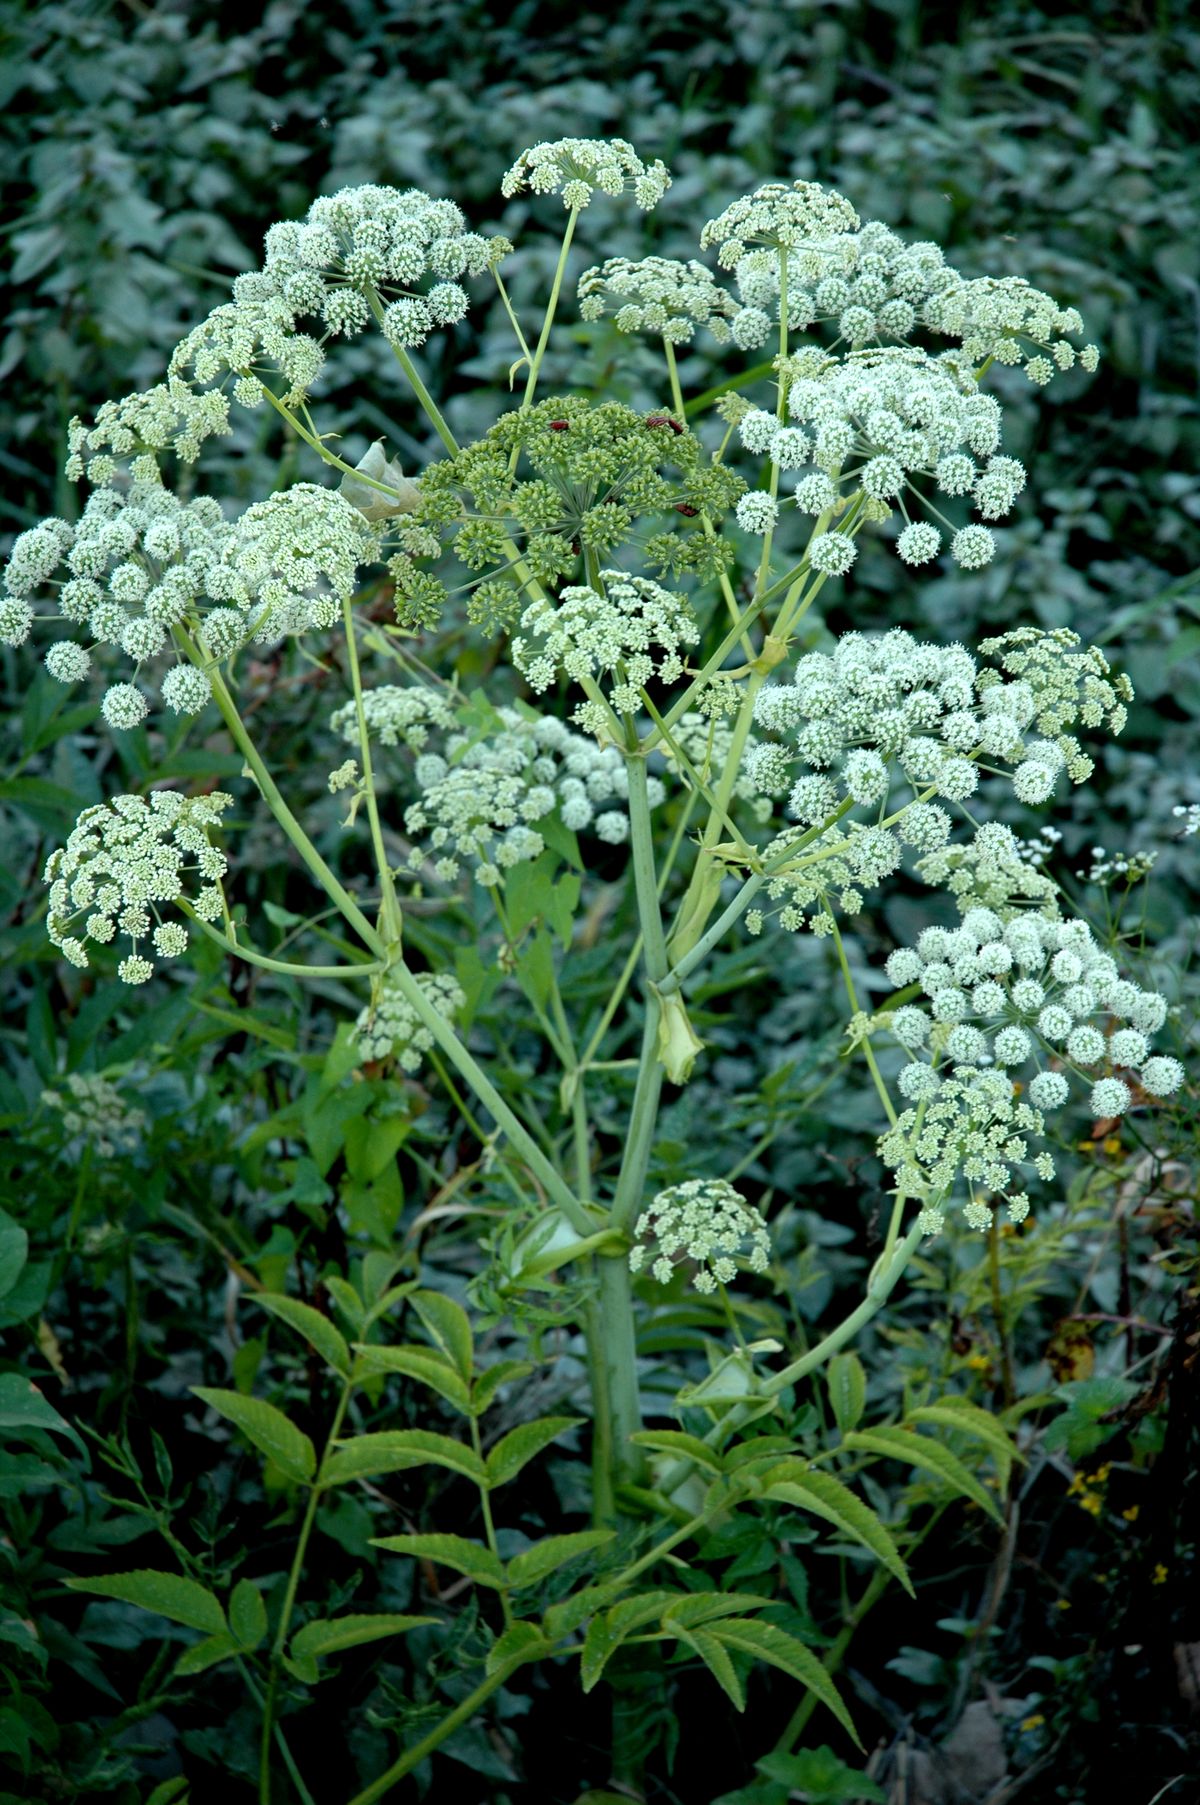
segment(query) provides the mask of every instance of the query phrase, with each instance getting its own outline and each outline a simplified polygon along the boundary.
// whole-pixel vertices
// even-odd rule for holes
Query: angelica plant
[[[1152,1043],[1167,1010],[1098,945],[1009,820],[1092,773],[1095,736],[1121,732],[1131,686],[1070,632],[1014,623],[976,647],[820,627],[814,605],[852,575],[863,534],[882,535],[918,573],[946,556],[968,574],[1004,553],[996,532],[1029,480],[1003,446],[1004,393],[987,387],[994,367],[1020,369],[1034,387],[1098,359],[1077,312],[1018,279],[965,275],[813,183],[769,183],[701,227],[698,249],[716,262],[606,259],[579,278],[581,318],[661,346],[660,394],[645,406],[537,392],[578,226],[597,196],[651,210],[670,186],[669,171],[626,143],[568,139],[522,152],[502,193],[566,210],[563,243],[537,336],[516,322],[500,271],[513,246],[471,230],[454,202],[373,186],[341,191],[267,233],[264,261],[177,349],[163,383],[71,423],[67,474],[91,487],[78,521],[46,520],[19,538],[5,571],[0,633],[10,645],[45,635],[45,666],[60,683],[107,682],[101,710],[113,733],[214,709],[244,762],[240,799],[264,807],[313,884],[312,918],[273,952],[241,917],[230,795],[159,787],[88,809],[46,866],[49,936],[71,965],[136,986],[202,936],[266,976],[344,987],[350,1059],[403,1096],[413,1073],[442,1087],[479,1143],[493,1236],[486,1297],[520,1324],[530,1296],[550,1297],[585,1355],[579,1413],[523,1423],[486,1451],[479,1420],[520,1371],[487,1365],[467,1314],[434,1287],[330,1280],[339,1323],[282,1294],[260,1298],[326,1360],[341,1390],[322,1452],[274,1406],[231,1391],[200,1392],[306,1499],[286,1596],[270,1631],[212,1596],[213,1657],[258,1663],[264,1800],[277,1758],[297,1780],[280,1713],[281,1688],[314,1683],[319,1654],[410,1626],[358,1617],[294,1626],[316,1504],[329,1490],[426,1464],[478,1489],[478,1538],[412,1533],[380,1542],[393,1556],[449,1564],[488,1597],[490,1648],[467,1704],[475,1711],[526,1662],[577,1656],[589,1690],[627,1640],[643,1661],[663,1642],[695,1654],[741,1709],[741,1654],[788,1672],[853,1731],[842,1700],[806,1643],[761,1615],[769,1598],[672,1590],[672,1557],[733,1510],[808,1510],[908,1584],[894,1536],[845,1481],[755,1424],[827,1365],[884,1305],[927,1238],[987,1230],[1000,1207],[1013,1225],[1059,1197],[1051,1121],[1078,1096],[1100,1117],[1153,1109],[1184,1076]],[[850,1043],[877,1092],[892,1204],[865,1296],[848,1318],[803,1352],[741,1337],[727,1291],[770,1281],[773,1213],[694,1145],[688,1178],[662,1187],[653,1154],[665,1087],[684,1085],[707,1053],[689,1001],[720,947],[783,932],[830,942],[845,984]],[[270,769],[238,698],[248,659],[261,647],[344,673],[346,695],[329,714],[330,790],[346,803],[342,833],[372,861],[369,883],[332,862],[287,799],[292,774]],[[463,319],[489,286],[514,323],[524,388],[474,444],[459,445],[410,354]],[[352,465],[320,411],[320,383],[342,340],[376,331],[441,449],[407,472],[381,443]],[[504,1560],[495,1492],[581,1422],[591,1442],[594,1524]],[[203,492],[203,450],[240,409],[268,409],[312,475],[236,511]],[[701,1296],[713,1354],[709,1378],[675,1387],[680,1430],[647,1426],[637,1344],[680,1275]],[[861,1008],[845,944],[874,890],[900,872],[946,893],[962,925],[930,928],[879,965],[885,1008]],[[430,1388],[459,1419],[460,1435],[388,1427],[352,1434],[359,1400],[388,1372]],[[846,1454],[922,1462],[992,1511],[991,1497],[932,1436],[857,1430],[861,1403],[838,1416]],[[558,1079],[558,1113],[540,1117],[482,1003],[492,998]],[[675,354],[702,327],[730,359],[721,394],[687,403]],[[573,1003],[572,971],[601,931],[611,938],[611,990],[598,1013]],[[437,659],[451,632],[487,646],[487,691],[469,694]],[[463,1721],[461,1702],[355,1798],[378,1799]],[[909,1426],[953,1424],[1007,1461],[1005,1436],[960,1399]],[[420,1345],[380,1346],[371,1329],[407,1298],[424,1328]],[[597,1570],[551,1598],[538,1585],[584,1551]],[[117,1574],[108,1592],[161,1609],[170,1592]],[[616,1778],[636,1778],[638,1750],[616,1739]],[[387,587],[395,609],[384,627],[366,605]],[[769,375],[743,366],[769,344]]]

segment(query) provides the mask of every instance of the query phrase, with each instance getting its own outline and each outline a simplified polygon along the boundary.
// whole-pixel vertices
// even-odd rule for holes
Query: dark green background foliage
[[[557,255],[557,204],[499,201],[500,173],[534,139],[620,133],[671,165],[676,183],[650,220],[601,202],[584,219],[573,274],[604,253],[694,255],[697,224],[766,178],[816,177],[908,236],[937,238],[966,273],[1021,273],[1081,310],[1104,361],[1032,399],[1015,383],[1006,444],[1033,472],[995,565],[981,575],[914,575],[876,543],[812,632],[906,624],[945,641],[1028,623],[1072,626],[1132,673],[1139,701],[1091,787],[1060,804],[1052,866],[1136,970],[1181,1004],[1163,1050],[1181,1051],[1193,1019],[1194,848],[1170,809],[1200,797],[1190,765],[1200,704],[1200,169],[1190,140],[1200,103],[1200,32],[1190,7],[942,7],[809,0],[694,0],[583,11],[536,5],[275,2],[249,30],[241,8],[0,5],[7,250],[0,361],[0,529],[78,507],[60,472],[68,417],[158,379],[174,341],[254,262],[263,230],[341,184],[380,181],[453,195],[476,224],[519,239],[514,301],[530,317]],[[254,1796],[256,1714],[234,1669],[171,1683],[157,1618],[64,1591],[65,1577],[174,1563],[165,1527],[209,1583],[247,1574],[275,1600],[295,1541],[294,1508],[238,1445],[205,1429],[189,1385],[254,1386],[319,1435],[330,1413],[323,1377],[248,1300],[261,1287],[301,1294],[394,1240],[403,1271],[494,1310],[490,1357],[521,1350],[481,1268],[479,1236],[500,1231],[472,1139],[436,1081],[345,1083],[344,992],[265,985],[209,948],[143,993],[63,974],[44,941],[38,871],[83,804],[167,776],[237,776],[241,764],[207,720],[168,739],[97,732],[94,700],[64,694],[25,654],[4,654],[2,1197],[30,1244],[0,1232],[0,1320],[7,1355],[87,1437],[88,1457],[36,1424],[5,1427],[0,1798],[140,1801],[185,1766],[196,1798]],[[746,1718],[727,1717],[707,1675],[678,1667],[669,1692],[628,1696],[656,1753],[654,1800],[887,1797],[902,1749],[942,1774],[920,1797],[965,1778],[948,1736],[994,1745],[990,1785],[1020,1774],[1033,1802],[1191,1797],[1197,1769],[1198,1565],[1186,1509],[1197,1475],[1195,1166],[1183,1108],[1169,1107],[1106,1140],[1081,1119],[1068,1208],[1006,1241],[995,1284],[981,1244],[946,1239],[863,1351],[874,1418],[930,1377],[1036,1425],[1002,1549],[981,1515],[872,1479],[874,1504],[918,1533],[916,1605],[888,1592],[846,1650],[841,1674],[885,1793],[838,1791],[837,1766],[754,1771],[797,1703],[782,1675],[756,1680]],[[714,1173],[734,1167],[777,1215],[787,1286],[749,1298],[746,1326],[796,1344],[860,1295],[883,1208],[875,1104],[841,1050],[828,945],[770,935],[727,953],[695,1017],[710,1052],[666,1115],[654,1171],[663,1184],[690,1174],[699,1138]],[[468,1594],[437,1631],[344,1656],[288,1734],[320,1805],[350,1795],[462,1688],[454,1669],[483,1645]],[[448,1745],[438,1777],[457,1797],[568,1804],[605,1780],[606,1717],[563,1670],[548,1668]],[[322,1506],[306,1590],[321,1610],[427,1607],[426,1583],[366,1540],[416,1523],[472,1533],[456,1497],[403,1475],[385,1494]],[[840,1549],[738,1521],[700,1553],[720,1585],[772,1592],[816,1649],[829,1648],[868,1576]],[[340,858],[326,714],[342,693],[327,671],[271,659],[245,674],[243,700],[327,857]],[[431,454],[423,421],[375,354],[353,345],[338,358],[319,410],[355,456],[382,434],[410,470]],[[502,314],[482,308],[419,361],[461,436],[487,427],[512,354]],[[39,1097],[66,1073],[104,1071],[123,1083],[150,1123],[134,1154],[82,1160]],[[213,491],[243,501],[318,471],[254,414],[202,467]],[[614,378],[615,337],[568,310],[545,383],[659,403],[658,366]],[[282,933],[312,901],[260,822],[237,824],[238,896]],[[528,1471],[513,1536],[581,1526],[587,1475],[569,1441]],[[575,1406],[578,1355],[554,1292],[541,1296],[533,1413]],[[684,1293],[646,1352],[651,1399],[720,1325]],[[905,939],[930,906],[912,885],[867,917],[851,958],[868,996],[889,938]],[[1153,879],[1130,896],[1074,880],[1094,846],[1159,851]],[[574,962],[578,1006],[603,1001],[613,965],[604,923]],[[450,634],[421,651],[476,683],[495,655]],[[515,1028],[507,1051],[521,1084],[550,1100],[553,1079]],[[414,912],[409,932],[430,963],[452,959],[452,928]],[[700,348],[682,360],[693,393],[731,369]],[[431,1420],[395,1388],[371,1427]],[[819,1434],[824,1398],[796,1397],[793,1435]]]

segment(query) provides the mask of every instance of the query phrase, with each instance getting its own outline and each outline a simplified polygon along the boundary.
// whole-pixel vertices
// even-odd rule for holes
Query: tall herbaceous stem
[[[778,379],[776,417],[781,427],[786,420],[788,385],[786,366],[789,338],[788,307],[788,274],[787,251],[781,246],[778,253],[780,291],[779,310]],[[764,535],[756,585],[756,594],[762,595],[768,583],[773,535],[773,529],[769,526]],[[769,492],[772,502],[778,498],[779,464],[772,458],[769,481]]]
[[[368,729],[357,649],[354,617],[350,597],[343,597],[342,609],[349,668],[353,691],[363,783],[370,831],[381,888],[381,916],[384,936],[389,945],[399,943],[402,925],[392,872],[385,848],[373,773]]]
[[[542,364],[554,321],[578,216],[579,208],[572,207],[569,213],[539,339],[531,363],[522,404],[523,410],[531,405],[536,390]]]
[[[354,1385],[352,1377],[345,1377],[323,1452],[320,1466],[311,1486],[290,1570],[270,1655],[268,1683],[264,1702],[260,1750],[260,1805],[270,1805],[270,1753],[279,1670],[294,1609],[297,1592],[321,1494],[321,1476],[341,1429]]]

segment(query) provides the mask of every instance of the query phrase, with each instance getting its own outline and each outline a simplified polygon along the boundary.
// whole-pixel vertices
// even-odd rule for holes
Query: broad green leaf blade
[[[405,1633],[414,1628],[436,1622],[435,1618],[429,1616],[382,1613],[360,1613],[329,1619],[319,1619],[307,1624],[291,1637],[290,1654],[300,1663],[377,1640]]]
[[[312,1306],[281,1294],[259,1293],[252,1299],[293,1329],[314,1348],[331,1368],[343,1377],[350,1371],[350,1354],[346,1341],[330,1319]]]
[[[988,1412],[964,1399],[948,1397],[912,1410],[906,1420],[911,1423],[922,1423],[958,1431],[984,1443],[995,1459],[1002,1485],[1006,1486],[1014,1459],[1022,1459],[1006,1429]]]
[[[446,1357],[428,1348],[384,1347],[355,1343],[360,1370],[399,1373],[429,1387],[464,1414],[470,1412],[470,1395],[467,1384],[456,1369]]]
[[[311,1480],[316,1470],[316,1454],[311,1440],[288,1419],[281,1410],[263,1400],[232,1391],[203,1387],[191,1387],[193,1393],[233,1424],[290,1479],[301,1484]]]
[[[252,1651],[259,1646],[267,1634],[268,1622],[265,1606],[259,1590],[250,1580],[242,1579],[235,1587],[229,1603],[229,1623],[234,1636],[243,1650]]]
[[[49,1404],[38,1386],[20,1373],[0,1373],[0,1430],[34,1428],[67,1436],[76,1446],[87,1461],[89,1457],[86,1446],[74,1428]],[[21,1441],[29,1438],[17,1437]]]
[[[614,1538],[615,1530],[590,1530],[547,1537],[509,1561],[507,1571],[508,1583],[515,1588],[535,1584],[571,1560],[602,1546]]]
[[[498,1391],[504,1386],[524,1378],[534,1371],[534,1366],[529,1361],[499,1361],[484,1371],[476,1380],[473,1388],[472,1399],[475,1415],[482,1415],[492,1404]]]
[[[325,1288],[333,1298],[338,1307],[357,1333],[363,1333],[366,1312],[362,1301],[355,1289],[344,1279],[337,1275],[327,1276],[324,1282]]]
[[[497,1487],[511,1481],[529,1461],[538,1455],[559,1436],[583,1421],[580,1417],[558,1416],[543,1418],[521,1425],[500,1439],[487,1455],[487,1482],[490,1487]]]
[[[679,1639],[698,1654],[739,1713],[745,1710],[745,1699],[743,1686],[725,1645],[704,1629],[690,1630],[678,1625],[676,1632]]]
[[[1000,1525],[1003,1519],[995,1501],[960,1459],[940,1443],[914,1431],[894,1428],[883,1428],[851,1433],[842,1444],[849,1450],[872,1453],[902,1462],[939,1477],[956,1491],[968,1497]]]
[[[0,1298],[4,1297],[13,1289],[26,1265],[28,1257],[28,1236],[26,1230],[13,1220],[6,1212],[0,1211]]]
[[[500,1637],[489,1652],[485,1664],[485,1670],[490,1675],[503,1668],[517,1665],[549,1652],[552,1646],[537,1625],[527,1622],[516,1622]]]
[[[725,1645],[775,1666],[788,1673],[811,1691],[832,1712],[858,1747],[862,1745],[846,1707],[824,1667],[814,1654],[796,1638],[773,1624],[751,1619],[725,1619],[713,1625],[708,1633]]]
[[[798,1463],[788,1462],[781,1470],[787,1477],[774,1482],[771,1473],[765,1475],[765,1496],[792,1504],[829,1522],[844,1535],[868,1548],[910,1594],[915,1595],[905,1564],[888,1529],[870,1507],[840,1481],[825,1473],[811,1469],[794,1471]]]
[[[640,1431],[631,1436],[629,1440],[655,1451],[669,1453],[692,1461],[709,1471],[720,1474],[724,1469],[722,1459],[715,1449],[696,1436],[679,1431]]]
[[[448,1566],[481,1584],[498,1589],[505,1584],[505,1566],[487,1547],[463,1537],[446,1533],[431,1533],[372,1538],[372,1544],[389,1552],[402,1554]]]
[[[590,1692],[600,1680],[607,1661],[619,1645],[620,1636],[613,1636],[605,1617],[594,1617],[588,1627],[581,1656],[580,1674],[582,1691],[586,1694]]]
[[[193,1580],[168,1572],[141,1569],[87,1580],[72,1578],[64,1582],[71,1589],[125,1602],[156,1613],[178,1623],[211,1634],[223,1634],[227,1627],[224,1611],[215,1595]]]
[[[735,1616],[768,1607],[771,1600],[754,1595],[711,1593],[678,1595],[663,1613],[661,1622],[664,1629],[696,1628],[723,1616]]]
[[[844,1434],[856,1429],[864,1413],[866,1396],[866,1375],[859,1357],[851,1351],[834,1355],[830,1361],[827,1373],[827,1384],[831,1407],[839,1430]]]
[[[486,1483],[487,1471],[483,1462],[471,1448],[449,1436],[429,1430],[380,1431],[360,1436],[339,1445],[335,1453],[325,1461],[321,1477],[321,1485],[334,1485],[382,1473],[406,1470],[428,1464],[442,1466],[481,1485]]]
[[[472,1332],[469,1317],[461,1305],[442,1294],[427,1290],[412,1292],[410,1300],[430,1337],[452,1362],[464,1382],[469,1385],[471,1380],[474,1354]]]
[[[208,1637],[184,1651],[176,1662],[173,1670],[175,1677],[185,1677],[199,1673],[235,1656],[238,1652],[238,1645],[233,1636],[224,1631]]]

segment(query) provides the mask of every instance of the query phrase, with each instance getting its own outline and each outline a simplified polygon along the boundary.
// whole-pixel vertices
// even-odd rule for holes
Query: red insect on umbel
[[[570,421],[564,420],[556,420],[549,423],[550,430],[558,432],[563,432],[569,430]]]
[[[693,518],[697,516],[699,511],[697,508],[689,504],[676,504],[673,510],[688,518]]]
[[[685,429],[681,423],[669,415],[661,414],[656,414],[647,417],[645,423],[648,427],[669,426],[676,435],[682,435]]]

